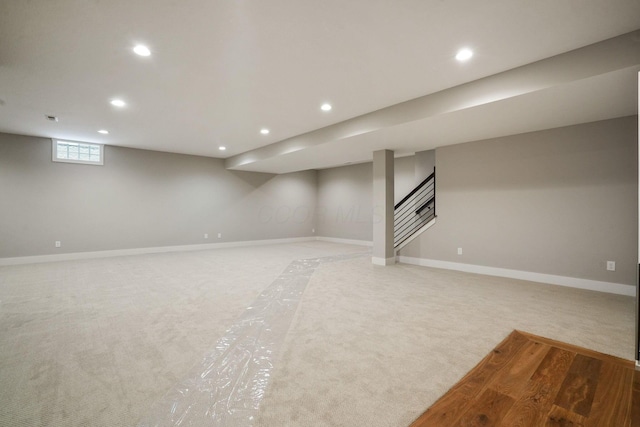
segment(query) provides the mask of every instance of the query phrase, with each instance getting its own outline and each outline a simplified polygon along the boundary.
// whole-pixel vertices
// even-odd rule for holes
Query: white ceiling
[[[465,108],[392,124],[379,123],[372,132],[353,130],[349,136],[330,137],[292,152],[263,147],[315,131],[330,135],[338,123],[406,101],[440,92],[453,94],[452,88],[639,29],[640,25],[640,1],[636,0],[405,0],[288,0],[235,1],[225,0],[0,0],[0,131],[164,151],[227,158],[228,165],[238,169],[280,173],[370,160],[373,149],[394,148],[400,155],[444,145],[628,115],[637,114],[637,61],[523,92]],[[453,58],[457,49],[464,46],[474,49],[475,57],[462,65]],[[144,59],[130,51],[136,43],[148,44],[153,56]],[[112,107],[108,101],[119,96],[129,104],[124,110]],[[318,109],[324,101],[335,107],[327,114]],[[46,120],[46,114],[59,116],[57,124]],[[266,137],[258,132],[263,126],[272,130]],[[98,135],[97,129],[109,129],[110,135]],[[219,144],[229,147],[224,153],[218,150]],[[640,52],[640,36],[633,35]]]

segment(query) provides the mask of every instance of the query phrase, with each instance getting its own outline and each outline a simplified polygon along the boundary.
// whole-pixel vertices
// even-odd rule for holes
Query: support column
[[[373,153],[373,250],[372,263],[378,265],[386,265],[395,264],[396,260],[394,246],[394,227],[393,223],[394,205],[394,153],[390,150],[380,150]]]

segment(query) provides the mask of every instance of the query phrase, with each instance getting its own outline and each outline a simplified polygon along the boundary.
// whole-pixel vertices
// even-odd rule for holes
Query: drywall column
[[[373,153],[373,250],[372,263],[378,265],[386,265],[395,264],[394,235],[393,223],[394,205],[394,153],[390,150],[380,150]]]

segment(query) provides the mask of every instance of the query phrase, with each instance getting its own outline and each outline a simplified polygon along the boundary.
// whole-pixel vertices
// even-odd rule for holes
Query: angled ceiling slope
[[[228,158],[225,163],[228,169],[280,173],[309,169],[317,169],[371,160],[373,151],[380,149],[395,149],[398,155],[474,140],[631,115],[637,113],[635,84],[640,66],[640,30],[638,30],[572,51],[464,84],[394,105]],[[561,114],[556,114],[558,105],[562,106]],[[471,121],[473,132],[468,132]]]

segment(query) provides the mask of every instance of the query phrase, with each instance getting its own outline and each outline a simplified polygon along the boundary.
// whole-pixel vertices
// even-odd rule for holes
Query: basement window
[[[103,165],[103,145],[98,144],[70,141],[56,139],[52,139],[52,160],[55,162],[61,162],[96,165]]]

